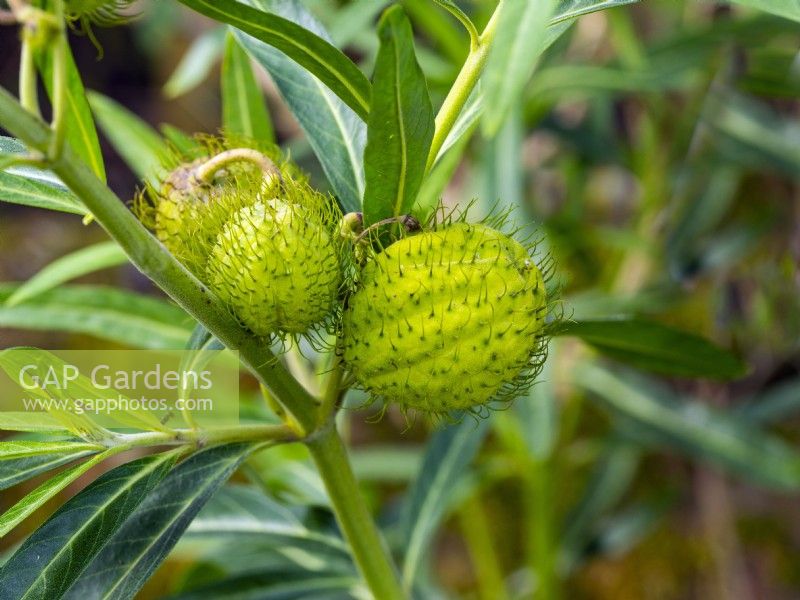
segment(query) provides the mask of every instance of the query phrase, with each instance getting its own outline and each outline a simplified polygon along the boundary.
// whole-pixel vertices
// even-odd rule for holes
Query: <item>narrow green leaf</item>
[[[240,46],[233,34],[229,32],[226,37],[224,55],[221,72],[221,84],[223,119],[222,117],[223,129],[230,133],[241,135],[258,140],[274,142],[274,132],[261,90],[254,76],[249,56]]]
[[[5,489],[43,473],[73,461],[96,453],[103,449],[89,444],[70,444],[77,447],[71,450],[57,450],[52,453],[33,454],[25,457],[17,458],[1,457],[0,462],[0,490]]]
[[[89,273],[127,263],[127,257],[123,251],[116,242],[103,242],[79,250],[53,261],[35,275],[18,287],[14,293],[6,300],[6,306],[14,306],[54,288],[63,283]]]
[[[336,47],[307,29],[274,13],[268,13],[232,0],[179,0],[185,5],[219,22],[226,23],[255,38],[278,49],[307,70],[325,84],[363,119],[367,118],[370,108],[371,85],[357,66]]]
[[[220,56],[224,47],[225,29],[219,26],[202,34],[194,40],[163,87],[163,93],[169,98],[176,98],[190,91],[199,85],[208,75]]]
[[[556,4],[555,0],[537,0],[526,2],[507,2],[502,5],[494,43],[489,56],[484,77],[484,103],[492,108],[484,113],[484,131],[489,138],[499,130],[511,108],[518,104],[527,83],[532,75],[540,56],[547,46],[546,31]]]
[[[85,216],[88,212],[78,198],[69,191],[54,185],[7,172],[0,172],[0,201],[80,215]]]
[[[106,182],[106,173],[98,136],[81,77],[74,60],[71,50],[67,46],[67,80],[66,103],[66,133],[65,138],[75,152],[91,169],[100,180]],[[37,61],[46,88],[51,98],[53,84],[51,52],[38,52]]]
[[[182,349],[191,332],[191,320],[181,309],[164,301],[113,288],[100,286],[64,286],[51,290],[14,307],[5,306],[4,302],[18,287],[14,285],[0,284],[0,327],[82,333],[138,348],[157,349]]]
[[[268,497],[261,491],[255,488],[239,485],[230,485],[222,488],[219,492],[199,514],[186,531],[188,535],[224,537],[231,536],[240,541],[246,537],[263,543],[265,547],[270,544],[304,549],[311,552],[323,546],[327,551],[335,551],[350,562],[348,547],[340,537],[312,530],[305,526],[291,510]]]
[[[153,128],[131,112],[113,100],[96,92],[89,92],[88,98],[92,109],[103,132],[119,154],[134,173],[141,178],[155,182],[168,149],[162,138]]]
[[[28,412],[0,411],[0,431],[38,432],[47,433],[64,433],[66,430],[49,414],[38,412]]]
[[[303,569],[280,567],[267,567],[254,572],[227,578],[174,596],[170,596],[168,600],[205,600],[211,598],[224,598],[242,600],[249,599],[258,600],[354,600],[367,597],[357,578],[353,576],[313,572]]]
[[[561,0],[558,4],[551,17],[550,24],[553,25],[573,20],[581,16],[595,12],[639,2],[639,0]]]
[[[181,449],[153,456],[149,456],[127,463],[108,472],[66,503],[42,526],[33,533],[0,569],[0,596],[10,599],[57,598],[64,594],[115,531],[121,527],[127,517],[166,474],[174,464]]]
[[[236,37],[250,55],[265,68],[272,78],[286,103],[303,130],[333,190],[345,212],[360,211],[364,189],[364,177],[362,160],[366,138],[366,125],[358,116],[319,80],[280,51],[253,37],[237,32]],[[261,9],[275,12],[326,39],[330,39],[322,26],[304,7],[298,0],[284,0],[278,3],[272,0],[253,0]]]
[[[488,419],[481,419],[477,422],[465,417],[463,421],[457,425],[447,427],[436,432],[429,441],[421,470],[408,494],[402,515],[400,528],[405,540],[405,556],[402,569],[403,582],[408,586],[412,583],[438,525],[445,513],[457,482],[464,476],[466,469],[478,451],[488,428]]]
[[[366,181],[364,204],[364,219],[366,224],[372,224],[382,219],[408,213],[414,204],[424,175],[427,157],[434,131],[434,114],[424,75],[416,59],[411,26],[402,8],[396,5],[386,10],[379,24],[380,48],[375,65],[373,106],[368,123],[368,138],[364,158]]]
[[[69,441],[48,442],[25,440],[0,441],[0,461],[10,460],[52,454],[102,450],[104,448],[95,444]]]
[[[586,362],[572,371],[577,384],[587,390],[630,424],[630,434],[649,442],[658,444],[729,470],[743,478],[772,488],[790,490],[800,489],[800,454],[778,438],[764,433],[732,414],[711,408],[698,402],[682,402],[662,387],[631,372],[624,378]]]
[[[736,3],[792,20],[800,22],[800,4],[795,0],[734,0]]]
[[[12,165],[18,155],[23,155],[28,152],[26,146],[21,142],[14,138],[6,136],[0,136],[0,171],[10,175],[14,175],[37,182],[66,190],[66,186],[52,171],[39,169],[31,166],[23,165]]]
[[[42,484],[23,498],[0,516],[0,537],[5,535],[39,508],[90,469],[97,465],[114,453],[113,449],[94,456],[90,459],[61,472]]]
[[[721,379],[735,378],[745,373],[747,367],[731,353],[698,336],[669,327],[656,322],[635,319],[629,320],[619,320],[609,319],[565,324],[556,334],[576,336],[603,354],[641,369],[671,375],[687,377],[705,377]]]
[[[120,600],[132,598],[167,555],[200,510],[252,450],[251,444],[233,444],[206,449],[195,454],[173,469],[152,491],[115,532],[63,597],[82,600],[87,598]]]

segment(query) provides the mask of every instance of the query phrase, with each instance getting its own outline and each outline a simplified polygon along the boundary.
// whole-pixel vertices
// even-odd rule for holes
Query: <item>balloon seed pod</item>
[[[357,385],[388,404],[433,415],[445,415],[459,409],[481,414],[495,401],[508,401],[519,395],[537,376],[546,354],[546,319],[549,302],[546,286],[550,265],[547,259],[539,268],[533,260],[534,245],[525,245],[490,225],[449,222],[406,236],[373,255],[363,267],[355,292],[349,297],[342,324],[343,358]]]
[[[322,338],[315,333],[332,329],[343,279],[344,245],[338,233],[341,214],[333,199],[312,189],[298,171],[286,162],[279,165],[274,152],[269,156],[261,149],[236,146],[229,141],[204,138],[200,146],[201,157],[180,157],[159,185],[151,186],[135,200],[136,212],[168,249],[215,292],[242,324],[260,336],[284,338],[306,334],[314,341]]]

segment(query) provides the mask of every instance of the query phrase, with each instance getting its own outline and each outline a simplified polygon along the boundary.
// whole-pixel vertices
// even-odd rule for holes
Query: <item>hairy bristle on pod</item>
[[[378,398],[427,413],[444,414],[456,409],[476,409],[494,400],[512,398],[532,377],[545,353],[544,330],[548,302],[545,281],[526,247],[507,235],[484,224],[455,222],[438,229],[404,237],[373,257],[362,269],[357,289],[350,299],[343,318],[344,359],[359,385]]]
[[[223,226],[209,257],[206,276],[210,286],[245,325],[259,335],[281,332],[299,335],[324,319],[333,311],[342,279],[339,257],[329,227],[313,209],[278,198],[271,198],[241,209]]]

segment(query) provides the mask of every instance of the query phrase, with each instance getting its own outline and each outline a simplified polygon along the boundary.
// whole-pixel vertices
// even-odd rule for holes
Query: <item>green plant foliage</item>
[[[379,25],[381,48],[377,56],[374,78],[374,101],[368,124],[368,137],[364,155],[366,186],[364,201],[364,219],[367,226],[384,218],[407,214],[413,206],[424,174],[427,157],[434,130],[434,115],[424,76],[415,58],[411,27],[401,7],[393,7],[384,14]]]

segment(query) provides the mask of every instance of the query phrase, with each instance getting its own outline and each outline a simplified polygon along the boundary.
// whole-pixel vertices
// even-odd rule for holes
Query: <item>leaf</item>
[[[196,11],[219,22],[226,23],[251,36],[281,51],[321,81],[363,119],[367,118],[370,108],[371,87],[369,81],[352,61],[328,41],[290,20],[273,13],[265,12],[232,0],[179,0],[184,4]]]
[[[80,215],[87,215],[88,211],[76,196],[69,191],[51,184],[4,172],[0,172],[0,200],[11,203]]]
[[[736,3],[763,11],[795,21],[800,21],[800,4],[795,0],[734,0]]]
[[[151,126],[113,100],[96,92],[90,92],[88,96],[91,107],[104,134],[129,167],[138,177],[157,183],[158,174],[168,150],[162,138]]]
[[[53,433],[64,433],[65,430],[51,415],[44,413],[18,412],[12,411],[0,411],[0,431],[40,432]]]
[[[6,306],[14,306],[51,289],[65,282],[89,273],[127,263],[127,257],[123,251],[116,242],[103,242],[79,250],[53,261],[28,280],[19,286],[16,290],[6,301]]]
[[[596,366],[585,363],[572,371],[575,382],[601,400],[603,404],[630,423],[629,433],[652,443],[656,443],[729,470],[748,480],[776,489],[793,490],[800,488],[800,455],[780,439],[763,433],[737,417],[695,402],[684,403],[675,398],[663,388],[631,373],[624,379]]]
[[[196,453],[174,468],[150,493],[115,532],[63,597],[82,600],[88,598],[99,599],[113,598],[117,600],[132,598],[167,555],[205,503],[230,476],[254,447],[250,444],[231,444],[210,448]]]
[[[241,48],[233,34],[229,32],[226,37],[224,55],[221,72],[221,84],[223,115],[223,129],[230,133],[242,135],[253,139],[274,142],[274,132],[261,90],[254,76],[249,55]]]
[[[555,0],[539,0],[528,2],[506,2],[501,7],[494,43],[489,55],[484,76],[484,103],[492,109],[484,113],[484,133],[489,137],[495,135],[502,125],[511,108],[518,104],[527,83],[532,75],[540,55],[547,48],[546,31],[555,7]]]
[[[106,182],[106,173],[98,136],[87,99],[85,90],[71,51],[67,45],[66,88],[66,101],[65,138],[79,158],[87,165],[101,181]],[[52,57],[50,52],[39,52],[36,58],[46,88],[51,99],[53,84]]]
[[[65,286],[51,290],[14,307],[5,307],[4,302],[18,288],[14,285],[0,284],[0,327],[52,331],[61,331],[86,334],[138,348],[153,349],[182,349],[191,332],[191,319],[181,309],[164,301],[113,288],[100,286]]]
[[[66,185],[51,171],[40,169],[32,166],[24,165],[18,165],[6,166],[14,162],[12,161],[18,157],[13,155],[23,155],[27,153],[27,148],[22,142],[14,138],[5,136],[0,136],[0,172],[18,176],[65,190],[67,189]]]
[[[584,15],[608,9],[635,3],[640,0],[560,0],[551,17],[550,24],[553,25],[577,18]]]
[[[359,117],[316,78],[280,51],[250,36],[237,32],[236,37],[248,53],[267,70],[288,106],[303,130],[333,190],[345,212],[360,211],[364,186],[364,178],[362,160],[366,138],[366,125]],[[329,39],[322,27],[298,0],[265,1],[259,0],[256,5],[276,12],[324,38]]]
[[[698,336],[669,327],[656,322],[636,319],[626,320],[609,319],[566,324],[554,334],[576,336],[603,354],[641,369],[664,374],[686,377],[705,377],[719,379],[735,378],[745,373],[747,367],[731,353]]]
[[[57,598],[64,594],[110,537],[120,527],[135,508],[166,474],[173,465],[182,449],[138,459],[109,471],[66,503],[43,525],[33,533],[0,569],[0,596],[10,599]]]
[[[199,85],[208,75],[221,54],[224,46],[225,34],[225,28],[219,27],[203,33],[194,40],[163,87],[163,93],[169,98],[176,98],[190,91]]]
[[[332,600],[354,600],[367,597],[357,578],[353,576],[312,572],[306,570],[281,567],[263,568],[258,572],[253,572],[228,578],[212,584],[202,586],[176,596],[169,596],[169,600],[204,600],[210,598],[225,598],[231,600],[313,600],[317,599]]]
[[[61,472],[45,482],[24,497],[0,516],[0,537],[5,535],[39,508],[89,470],[107,458],[115,453],[115,448],[94,456],[90,459]]]
[[[605,513],[614,507],[628,490],[634,478],[641,459],[641,451],[631,443],[612,438],[608,443],[601,460],[596,461],[594,468],[576,506],[571,509],[564,522],[564,529],[561,539],[561,546],[569,565],[577,561],[580,549],[584,546],[597,520]]]
[[[368,138],[364,156],[366,179],[366,190],[364,200],[364,222],[369,225],[389,217],[407,214],[414,205],[423,177],[434,130],[434,114],[424,75],[416,59],[411,26],[402,8],[396,5],[387,10],[379,23],[378,30],[381,46],[377,57],[374,76],[374,94],[372,110],[368,122]]]
[[[0,461],[11,460],[53,454],[103,450],[103,447],[95,444],[69,441],[48,442],[25,440],[0,441]]]
[[[402,514],[400,529],[404,537],[405,558],[402,569],[402,579],[407,588],[411,586],[433,535],[447,508],[456,484],[478,451],[488,428],[488,419],[481,419],[477,422],[465,417],[461,423],[441,429],[434,434],[428,443],[422,467],[408,495]]]
[[[10,442],[0,442],[0,490],[8,488],[42,473],[46,472],[73,461],[101,451],[103,447],[92,444],[72,442],[53,442],[14,441]]]
[[[187,530],[187,535],[210,536],[232,536],[241,541],[246,537],[284,547],[304,548],[312,553],[315,548],[324,547],[329,551],[333,550],[349,563],[350,556],[348,547],[341,538],[307,528],[291,510],[266,496],[258,489],[240,485],[231,485],[223,488],[200,513]]]

